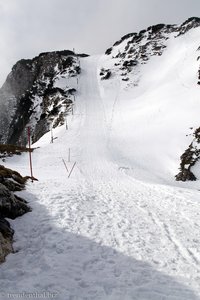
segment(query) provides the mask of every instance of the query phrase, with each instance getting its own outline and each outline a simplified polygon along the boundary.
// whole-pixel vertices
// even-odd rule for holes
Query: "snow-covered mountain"
[[[103,64],[100,76],[104,79],[108,78],[112,74],[116,74],[121,77],[122,81],[127,81],[129,86],[137,86],[142,75],[139,67],[143,64],[147,64],[150,59],[154,56],[161,56],[167,47],[170,39],[177,38],[185,34],[192,29],[200,26],[200,18],[191,18],[180,25],[170,25],[160,24],[153,26],[148,27],[146,30],[143,30],[138,33],[131,33],[126,35],[114,44],[111,48],[107,49],[105,53],[108,56],[105,59],[105,63]],[[179,43],[177,40],[177,47]]]
[[[2,89],[6,100],[5,92],[9,93],[10,115],[4,114],[8,120],[3,135],[4,141],[11,142],[9,120],[14,121],[14,114],[19,118],[15,105],[23,93],[25,88],[32,92],[31,109],[37,106],[28,116],[24,123],[31,124],[33,141],[38,140],[33,145],[33,176],[39,180],[27,184],[26,191],[18,192],[20,197],[29,201],[32,211],[10,223],[15,231],[14,251],[0,267],[0,300],[7,298],[47,298],[79,300],[164,300],[200,300],[200,242],[199,233],[200,227],[199,180],[195,182],[175,182],[175,176],[179,171],[180,157],[189,146],[191,151],[199,148],[200,104],[199,71],[200,19],[192,18],[178,26],[160,25],[151,27],[139,34],[129,34],[103,55],[77,58],[74,54],[70,53],[55,54],[50,53],[38,56],[37,61],[46,57],[52,57],[50,71],[46,72],[49,65],[42,67],[41,77],[37,77],[34,85],[29,73],[24,85],[20,88],[20,79],[16,73],[16,87],[14,78],[9,86],[9,78],[13,78],[13,70]],[[23,177],[29,174],[29,158],[26,152],[21,155],[5,158],[5,167],[17,170]],[[199,170],[198,152],[191,154],[188,165],[187,153],[183,158],[182,171],[188,175],[192,172],[199,179]],[[40,134],[35,134],[44,117],[46,129]],[[67,121],[68,127],[56,121],[62,112]],[[65,107],[64,101],[69,98],[73,103],[73,115],[70,106]],[[73,63],[63,69],[63,60]],[[49,122],[53,125],[52,132],[48,131]],[[15,91],[11,93],[8,86],[15,87]],[[71,69],[75,77],[68,75]],[[51,116],[55,106],[56,113]],[[14,138],[16,131],[11,131]],[[51,142],[52,133],[55,139]],[[20,132],[15,140],[19,140]]]
[[[174,175],[178,174],[176,178],[183,181],[197,179],[191,170],[199,158],[198,143],[194,143],[194,147],[189,146],[194,140],[186,137],[192,127],[194,133],[199,128],[198,109],[199,85],[199,51],[200,43],[198,39],[200,24],[200,18],[191,18],[180,25],[171,25],[159,24],[148,28],[137,33],[130,33],[123,37],[107,50],[100,60],[98,66],[98,72],[101,79],[100,88],[106,99],[106,105],[111,107],[106,111],[111,113],[113,106],[119,105],[117,109],[122,113],[126,107],[131,114],[126,116],[127,122],[126,126],[133,125],[137,135],[132,135],[126,143],[134,144],[138,154],[131,157],[126,155],[127,160],[134,160],[134,164],[139,165],[139,169],[147,169],[152,167],[148,164],[152,159],[151,154],[155,149],[155,155],[160,157],[160,162],[155,164],[157,176],[160,171],[160,164],[169,163],[165,172],[171,172],[170,167],[174,164]],[[19,61],[13,68],[0,92],[0,143],[27,144],[27,138],[26,126],[31,126],[33,142],[37,141],[43,134],[56,127],[64,124],[66,116],[72,108],[77,88],[78,76],[81,71],[79,58],[86,55],[76,55],[71,51],[66,50],[41,54],[33,59]],[[163,144],[151,151],[145,152],[146,140],[141,141],[141,137],[145,135],[152,146],[157,142]],[[113,102],[113,91],[118,96],[123,94],[123,99],[131,99],[127,108],[127,100]],[[144,166],[140,166],[140,160],[144,161]],[[181,158],[181,163],[177,160],[177,156]],[[180,163],[180,172],[177,171]],[[187,155],[183,154],[186,149]],[[187,150],[188,146],[191,151]]]
[[[22,144],[27,144],[27,133],[25,129],[28,124],[32,130],[32,138],[34,142],[50,129],[50,126],[55,127],[64,124],[65,116],[71,105],[74,98],[73,96],[76,91],[77,81],[76,77],[80,73],[79,60],[79,56],[70,51],[66,50],[46,53],[42,53],[38,56],[32,59],[21,60],[15,64],[0,92],[0,141],[13,144],[19,143]]]
[[[137,177],[142,170],[150,170],[158,177],[165,172],[177,174],[176,179],[184,181],[198,178],[198,166],[193,173],[194,166],[198,161],[200,156],[198,135],[199,129],[199,83],[200,65],[199,61],[200,53],[200,18],[191,18],[180,25],[169,25],[159,24],[148,28],[137,33],[132,33],[123,37],[105,52],[105,56],[101,60],[101,68],[99,74],[102,80],[103,93],[109,103],[110,96],[109,91],[113,89],[117,90],[115,103],[120,109],[126,120],[121,124],[117,124],[120,129],[124,124],[123,132],[130,130],[130,123],[134,131],[127,142],[130,150],[134,146],[134,151],[123,156],[130,161],[134,161],[134,168],[138,165]],[[117,149],[120,144],[120,138],[115,145]],[[180,171],[177,170],[180,155]],[[119,98],[123,98],[123,103]]]

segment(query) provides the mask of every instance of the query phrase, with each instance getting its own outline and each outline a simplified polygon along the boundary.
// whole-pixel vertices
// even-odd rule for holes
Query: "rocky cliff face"
[[[70,51],[65,50],[55,52],[43,53],[33,59],[21,60],[16,63],[3,86],[0,90],[0,143],[5,143],[14,144],[19,143],[24,145],[27,141],[25,128],[28,124],[31,128],[33,141],[38,140],[42,135],[48,131],[50,126],[56,127],[64,123],[65,116],[73,100],[73,95],[75,92],[76,83],[75,78],[80,73],[79,56]]]
[[[153,56],[161,56],[166,48],[169,38],[177,38],[192,29],[200,26],[200,18],[194,18],[190,18],[181,25],[170,25],[160,24],[148,27],[146,30],[143,30],[138,33],[132,33],[128,34],[123,37],[118,41],[110,48],[106,50],[105,54],[105,58],[101,68],[100,75],[101,79],[109,79],[113,76],[118,76],[123,82],[124,80],[126,86],[138,86],[140,79],[140,66],[147,63]]]
[[[4,261],[6,256],[13,251],[12,244],[13,239],[14,231],[10,226],[9,222],[4,218],[14,219],[32,210],[28,205],[26,201],[13,193],[15,191],[19,191],[24,189],[27,178],[22,177],[19,173],[0,165],[0,264]]]
[[[200,157],[200,128],[197,128],[193,134],[193,140],[189,146],[181,156],[180,159],[181,160],[180,165],[180,171],[175,177],[177,181],[185,181],[189,180],[192,181],[196,181],[197,178],[196,177],[193,173],[192,171],[192,167],[199,161]]]

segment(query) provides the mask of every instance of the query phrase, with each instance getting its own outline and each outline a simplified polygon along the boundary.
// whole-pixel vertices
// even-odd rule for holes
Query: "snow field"
[[[200,216],[198,182],[193,186],[197,189],[191,189],[192,186],[172,182],[172,176],[177,160],[177,147],[183,147],[188,140],[183,138],[177,146],[177,139],[189,124],[182,126],[186,116],[184,110],[180,115],[180,125],[175,119],[179,105],[174,105],[174,111],[167,111],[167,101],[175,101],[176,95],[182,95],[180,102],[187,106],[187,97],[181,83],[177,92],[173,80],[170,84],[171,94],[167,85],[160,83],[158,89],[147,91],[141,87],[137,97],[131,100],[131,94],[120,87],[114,79],[109,83],[99,83],[97,79],[98,66],[102,63],[98,56],[81,59],[82,74],[79,79],[79,86],[74,115],[68,117],[69,131],[64,126],[54,130],[55,142],[50,145],[50,132],[34,145],[39,148],[33,152],[34,174],[40,181],[28,184],[27,191],[19,193],[31,202],[32,212],[12,222],[13,226],[16,230],[14,247],[17,253],[9,255],[5,264],[1,265],[0,285],[1,289],[0,299],[4,300],[7,293],[28,292],[51,292],[57,294],[56,300],[122,300],[195,300],[200,299],[200,257],[199,244]],[[27,176],[28,171],[28,157],[25,155],[7,160],[6,166],[14,168]],[[69,179],[63,163],[63,158],[70,169],[75,161],[77,163]],[[195,87],[191,87],[192,99],[195,109],[197,104],[197,92]],[[190,62],[184,55],[179,57],[187,66]],[[71,148],[71,162],[68,163],[68,148]],[[151,66],[156,70],[156,59]],[[161,94],[165,96],[160,105]],[[164,76],[169,81],[171,74]]]

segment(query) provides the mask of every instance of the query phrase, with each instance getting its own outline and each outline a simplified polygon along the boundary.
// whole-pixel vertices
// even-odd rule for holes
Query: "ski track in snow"
[[[19,193],[29,200],[34,211],[10,223],[16,229],[14,246],[17,253],[8,256],[5,264],[0,266],[0,300],[8,299],[8,293],[33,292],[52,292],[57,293],[55,298],[61,300],[143,300],[179,300],[187,300],[200,299],[200,212],[198,191],[155,184],[142,183],[127,175],[125,170],[118,166],[107,146],[110,127],[100,95],[97,78],[97,70],[98,58],[82,59],[83,76],[79,77],[79,93],[75,105],[75,115],[69,118],[69,130],[58,131],[58,139],[51,145],[47,143],[33,153],[35,176],[39,178],[39,182],[29,183],[26,191]],[[25,166],[26,154],[19,158],[14,158],[7,161],[7,165],[27,174],[28,170]],[[76,160],[77,163],[69,180],[62,159],[66,161],[69,169]],[[70,163],[67,162],[69,146],[72,154]]]

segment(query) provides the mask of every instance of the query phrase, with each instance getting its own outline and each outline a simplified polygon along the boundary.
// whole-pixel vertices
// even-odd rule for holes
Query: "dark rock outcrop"
[[[177,181],[188,181],[186,180],[194,181],[197,179],[193,173],[192,170],[192,168],[200,158],[200,128],[196,129],[193,135],[194,135],[194,137],[193,141],[181,156],[180,158],[181,160],[180,167],[180,171],[175,177]]]
[[[1,233],[1,229],[0,231],[0,264],[5,261],[5,257],[10,253],[13,252],[12,241],[12,235],[11,237],[5,236]],[[7,227],[6,230],[9,231],[9,228],[11,227]],[[1,218],[0,220],[0,227],[1,225]]]
[[[0,183],[2,184],[8,188],[12,191],[20,191],[24,189],[25,188],[25,184],[28,178],[29,177],[23,177],[17,172],[13,170],[6,168],[2,165],[0,165]]]
[[[110,70],[108,69],[106,69],[102,68],[100,72],[101,80],[106,80],[110,78],[112,74]]]
[[[42,53],[38,56],[32,59],[23,59],[17,62],[12,69],[0,91],[0,143],[15,144],[25,145],[27,142],[27,133],[25,129],[27,124],[31,125],[31,130],[33,141],[38,140],[42,135],[48,131],[50,124],[55,127],[63,124],[64,120],[64,116],[72,102],[73,98],[69,90],[74,87],[67,84],[67,79],[77,76],[81,71],[80,67],[79,56],[72,51],[65,50]],[[63,89],[55,84],[62,78],[66,78],[66,85]],[[84,56],[82,53],[80,56]]]
[[[6,218],[14,219],[30,211],[30,209],[27,205],[27,202],[23,199],[15,195],[4,185],[0,183],[0,211],[1,217]]]
[[[192,29],[200,26],[200,18],[196,17],[192,17],[188,19],[184,22],[182,24],[180,27],[178,36],[184,34],[190,30]]]
[[[0,166],[0,263],[4,261],[6,256],[13,251],[12,245],[14,230],[10,226],[9,222],[4,218],[14,219],[25,214],[26,213],[31,211],[31,208],[28,206],[27,201],[18,196],[13,193],[13,191],[18,191],[23,189],[27,178],[22,176],[17,172],[10,169],[5,168],[4,166]]]

